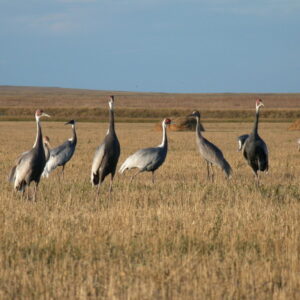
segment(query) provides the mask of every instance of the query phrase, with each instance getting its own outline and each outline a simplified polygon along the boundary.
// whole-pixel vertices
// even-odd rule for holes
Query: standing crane
[[[107,175],[111,174],[109,193],[111,193],[113,180],[115,173],[116,168],[120,154],[120,145],[115,131],[114,118],[114,96],[110,96],[109,105],[109,127],[106,135],[102,143],[96,150],[93,161],[92,165],[91,176],[91,181],[93,186],[98,186],[98,194],[101,184]]]
[[[254,123],[253,129],[249,136],[245,142],[243,149],[243,156],[247,161],[253,172],[257,180],[257,183],[259,183],[259,177],[257,172],[259,171],[263,172],[264,171],[268,171],[268,151],[267,146],[261,137],[259,136],[258,131],[259,113],[260,107],[264,106],[264,105],[261,99],[256,99],[256,115]]]
[[[237,138],[238,144],[238,151],[241,151],[246,141],[249,136],[249,134],[245,134],[243,135],[242,135]]]
[[[195,111],[188,117],[192,117],[196,118],[197,123],[196,128],[196,142],[200,153],[202,157],[203,157],[207,164],[207,178],[212,180],[213,182],[214,178],[213,165],[215,165],[222,169],[224,172],[226,177],[228,179],[232,172],[232,168],[231,167],[224,157],[222,152],[217,146],[205,139],[201,133],[200,126],[200,115],[199,111]],[[211,168],[211,173],[210,171]]]
[[[50,150],[50,156],[43,171],[42,176],[48,178],[49,174],[56,168],[59,166],[62,166],[62,175],[64,175],[64,169],[66,164],[72,157],[75,151],[77,143],[77,137],[76,133],[75,124],[76,123],[73,119],[68,122],[64,124],[67,125],[72,125],[72,137],[59,146],[55,148]]]
[[[36,194],[41,175],[44,169],[46,162],[46,155],[44,147],[43,140],[42,131],[40,123],[40,118],[44,116],[49,117],[49,115],[43,112],[43,110],[38,109],[35,114],[36,121],[37,127],[37,133],[35,142],[32,149],[26,152],[22,153],[20,157],[17,160],[15,166],[11,170],[9,176],[9,181],[13,183],[15,191],[22,191],[23,195],[27,186],[28,188],[33,180],[35,182],[34,197],[34,201],[36,198]]]
[[[152,183],[154,183],[154,173],[165,161],[168,149],[168,143],[166,129],[167,125],[171,124],[171,120],[167,118],[163,120],[162,125],[163,132],[162,137],[162,143],[156,147],[148,148],[143,149],[139,150],[127,158],[120,168],[119,172],[122,174],[127,169],[137,168],[138,170],[131,178],[130,183],[134,177],[140,173],[145,171],[152,172]]]

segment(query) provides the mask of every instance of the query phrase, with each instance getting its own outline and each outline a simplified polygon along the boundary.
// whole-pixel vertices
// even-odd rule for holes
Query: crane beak
[[[70,120],[69,122],[67,122],[63,125],[67,125],[70,124]]]
[[[50,118],[50,115],[46,114],[47,113],[42,113],[42,117],[43,116]]]

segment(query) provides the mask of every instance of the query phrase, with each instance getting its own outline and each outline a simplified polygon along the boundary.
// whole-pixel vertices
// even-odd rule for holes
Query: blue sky
[[[108,90],[170,92],[300,92],[300,0],[109,0],[0,0],[0,85],[51,86]]]

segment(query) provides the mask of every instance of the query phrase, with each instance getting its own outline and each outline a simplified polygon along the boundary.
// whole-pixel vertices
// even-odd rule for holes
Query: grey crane
[[[111,174],[109,193],[111,193],[113,180],[115,173],[120,154],[120,145],[115,131],[114,118],[114,96],[110,96],[109,105],[109,127],[106,135],[102,143],[96,150],[93,161],[92,165],[91,174],[91,181],[93,186],[98,186],[98,194],[101,184],[107,175]]]
[[[47,157],[45,152],[43,140],[42,131],[40,123],[40,118],[44,116],[51,117],[38,108],[35,114],[36,121],[37,127],[37,133],[35,142],[32,149],[21,154],[21,155],[17,160],[15,165],[11,170],[9,176],[9,181],[13,183],[15,191],[22,191],[23,195],[27,186],[28,188],[30,184],[33,180],[35,182],[34,197],[34,201],[36,198],[36,193],[40,179],[42,173],[45,166]]]
[[[196,142],[200,153],[202,157],[203,157],[207,164],[207,177],[213,181],[214,179],[213,165],[217,166],[223,170],[227,178],[231,175],[232,171],[231,167],[224,157],[222,152],[217,146],[205,139],[201,133],[200,126],[200,115],[199,111],[195,111],[188,117],[192,117],[196,118],[197,123],[196,128]],[[211,168],[211,173],[210,171]]]
[[[241,151],[246,141],[249,136],[249,134],[245,134],[243,135],[242,135],[237,138],[238,144],[238,151]]]
[[[264,106],[264,105],[261,99],[256,99],[256,112],[254,124],[253,129],[249,136],[245,142],[243,149],[243,155],[246,160],[251,168],[257,180],[257,183],[259,183],[258,171],[268,171],[268,149],[266,144],[263,140],[258,133],[259,113],[260,107]]]
[[[127,158],[120,168],[119,172],[122,174],[127,169],[137,168],[138,170],[131,178],[130,183],[134,177],[140,173],[145,171],[152,172],[152,181],[154,184],[154,173],[165,161],[168,149],[168,143],[166,129],[167,125],[171,124],[171,120],[167,118],[163,120],[162,125],[163,132],[162,137],[162,143],[156,147],[147,148],[139,150]]]
[[[19,163],[26,154],[29,153],[30,150],[24,152],[16,159],[15,164],[11,169],[8,177],[8,181],[12,183],[14,183],[14,182],[16,178],[16,168]],[[50,156],[50,140],[48,136],[44,136],[43,139],[44,148],[46,161],[48,161],[48,160]]]
[[[43,171],[42,176],[48,178],[50,173],[59,166],[63,167],[62,168],[62,175],[64,175],[64,169],[66,164],[72,157],[75,151],[77,143],[77,137],[76,133],[75,124],[76,123],[73,119],[68,122],[64,124],[67,125],[71,125],[72,127],[72,137],[59,146],[55,148],[50,150],[50,156]]]

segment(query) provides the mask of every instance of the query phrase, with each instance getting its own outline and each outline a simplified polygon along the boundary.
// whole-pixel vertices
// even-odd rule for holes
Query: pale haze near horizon
[[[0,0],[0,36],[1,40],[0,55],[0,85],[43,86],[50,86],[104,90],[188,93],[214,92],[293,93],[300,92],[300,1],[286,0],[237,1],[229,0],[152,0],[102,0],[41,0]]]

